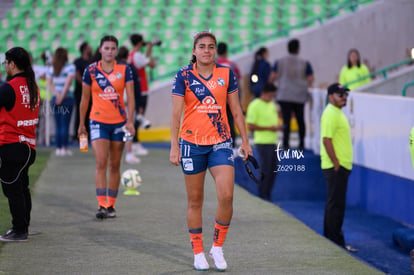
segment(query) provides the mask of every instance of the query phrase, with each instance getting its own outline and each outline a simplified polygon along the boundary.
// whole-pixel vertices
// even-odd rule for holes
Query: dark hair
[[[350,56],[352,52],[355,52],[356,53],[358,58],[357,59],[357,67],[360,67],[361,65],[360,59],[360,55],[358,50],[354,48],[353,48],[349,50],[347,57],[347,64],[348,68],[351,68],[352,66],[352,64],[350,60]]]
[[[100,47],[102,47],[103,43],[106,42],[115,42],[117,47],[118,47],[118,39],[114,36],[110,35],[106,35],[104,36],[103,36],[100,42]]]
[[[53,68],[53,73],[55,76],[59,76],[62,70],[62,69],[68,60],[68,51],[64,48],[60,47],[58,48],[57,48],[54,55],[53,56],[53,60],[52,64]]]
[[[26,75],[26,79],[30,97],[30,110],[34,110],[38,102],[38,86],[36,85],[35,76],[32,66],[29,54],[26,50],[20,47],[15,47],[8,50],[5,54],[6,59],[8,62],[13,61],[18,69],[24,71]]]
[[[79,50],[81,53],[82,54],[89,44],[87,43],[89,42],[84,41],[86,42],[84,42],[80,45]]]
[[[288,42],[288,52],[291,54],[297,54],[299,52],[300,44],[299,40],[297,39],[293,39]]]
[[[277,87],[272,83],[267,82],[267,83],[264,84],[262,91],[264,93],[276,92],[277,91]]]
[[[227,53],[227,44],[223,42],[219,42],[221,43],[218,43],[217,50],[218,55],[222,55]]]
[[[118,53],[116,59],[119,60],[126,60],[128,57],[129,51],[127,47],[123,46],[121,46],[118,51]]]
[[[196,45],[200,39],[206,37],[210,37],[214,40],[215,44],[216,45],[217,45],[217,41],[215,35],[207,31],[205,31],[197,34],[194,38],[193,44],[193,48],[194,50]],[[191,63],[196,63],[196,56],[194,55],[192,55]]]
[[[134,47],[135,46],[139,43],[142,42],[143,42],[143,36],[140,34],[132,34],[130,37],[130,41]]]
[[[260,63],[260,61],[264,59],[264,54],[269,51],[268,50],[266,47],[262,47],[258,49],[255,54],[255,59],[254,64],[252,69],[252,73],[257,74],[258,67]]]

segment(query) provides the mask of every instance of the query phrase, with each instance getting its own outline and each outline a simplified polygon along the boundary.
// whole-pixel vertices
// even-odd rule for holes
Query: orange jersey
[[[215,65],[211,76],[207,79],[200,76],[196,70],[194,65],[189,65],[182,68],[176,75],[172,92],[172,96],[177,96],[184,97],[185,106],[184,113],[184,117],[181,129],[181,138],[189,142],[200,145],[210,145],[220,143],[231,138],[226,111],[227,95],[238,92],[236,77],[230,68],[219,65]]]
[[[101,66],[101,61],[90,64],[85,70],[83,76],[83,85],[90,87],[92,96],[92,106],[89,118],[102,123],[114,124],[124,122],[126,119],[126,114],[125,105],[123,97],[126,84],[133,81],[131,67],[124,63],[119,63],[115,61],[113,70],[109,73],[104,71]]]

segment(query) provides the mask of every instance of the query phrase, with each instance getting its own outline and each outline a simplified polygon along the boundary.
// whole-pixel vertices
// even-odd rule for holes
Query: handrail
[[[413,60],[412,58],[408,58],[408,59],[401,61],[373,72],[369,74],[343,84],[343,86],[348,87],[353,84],[366,79],[369,78],[371,78],[380,74],[382,74],[383,78],[386,79],[387,77],[387,71],[394,69],[406,64],[413,62]]]
[[[247,48],[251,51],[258,43],[262,43],[269,40],[271,38],[277,38],[283,36],[288,36],[291,31],[300,27],[303,28],[314,22],[318,22],[322,25],[324,20],[332,18],[332,15],[341,10],[345,9],[349,9],[354,13],[359,5],[372,2],[372,0],[348,0],[347,2],[339,5],[337,5],[332,8],[328,8],[324,14],[312,17],[310,17],[296,25],[281,29],[269,35],[264,36],[260,36],[252,41],[244,43],[237,47],[230,49],[229,52],[233,54],[241,52],[241,49]],[[174,76],[178,69],[177,70],[168,72],[162,75],[159,75],[151,80],[154,81],[165,78],[168,76]]]
[[[402,90],[402,96],[405,97],[406,95],[406,89],[410,86],[414,86],[414,81],[410,82],[409,82],[405,84]]]

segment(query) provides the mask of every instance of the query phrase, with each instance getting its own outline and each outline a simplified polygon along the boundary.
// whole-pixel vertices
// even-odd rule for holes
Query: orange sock
[[[203,247],[203,241],[202,232],[202,228],[197,228],[195,229],[189,229],[189,231],[191,242],[192,247],[194,255],[204,252]]]
[[[108,197],[108,202],[107,207],[112,207],[110,206],[114,207],[116,199],[117,198],[112,197]]]
[[[116,190],[108,189],[108,202],[107,207],[112,207],[110,206],[114,207],[116,199],[117,199],[118,190]]]
[[[225,241],[229,226],[229,224],[225,224],[220,222],[216,220],[215,225],[214,233],[214,237],[213,242],[214,240],[214,246],[221,247],[222,247]]]
[[[107,207],[107,193],[106,189],[102,188],[96,188],[96,195],[98,202],[99,206]]]
[[[107,207],[106,196],[96,196],[98,201],[99,206],[102,206],[106,208]]]

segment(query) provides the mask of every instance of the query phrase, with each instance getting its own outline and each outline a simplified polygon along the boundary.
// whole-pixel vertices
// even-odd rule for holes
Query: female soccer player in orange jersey
[[[215,64],[216,48],[217,40],[211,32],[201,32],[195,36],[193,44],[193,64],[183,67],[176,75],[172,92],[171,142],[170,161],[173,165],[181,165],[184,175],[188,201],[187,220],[194,257],[194,268],[198,270],[208,270],[209,266],[204,254],[202,232],[202,208],[204,193],[204,182],[207,168],[215,181],[218,203],[215,219],[214,242],[209,254],[218,270],[223,271],[227,268],[222,249],[233,213],[234,163],[231,137],[226,112],[226,100],[228,102],[236,124],[240,132],[242,140],[241,148],[245,153],[245,158],[253,153],[246,133],[244,117],[240,106],[236,78],[230,68]],[[184,116],[181,126],[180,120],[184,109]]]
[[[95,216],[100,219],[107,218],[112,218],[116,216],[114,207],[118,192],[120,177],[120,165],[124,144],[123,139],[125,132],[125,127],[133,136],[135,133],[133,122],[135,106],[134,101],[134,90],[132,72],[129,65],[122,63],[118,63],[115,59],[118,49],[118,40],[113,36],[104,36],[101,41],[99,50],[102,56],[100,61],[93,63],[86,68],[83,75],[83,82],[82,97],[80,105],[80,123],[78,131],[79,135],[88,135],[84,123],[87,110],[91,94],[92,94],[92,105],[90,115],[90,129],[91,141],[96,161],[95,181],[96,185],[96,195],[98,202],[98,210]],[[125,87],[126,89],[128,104],[128,112],[126,112],[123,97]],[[109,179],[106,177],[108,166],[109,162]]]

